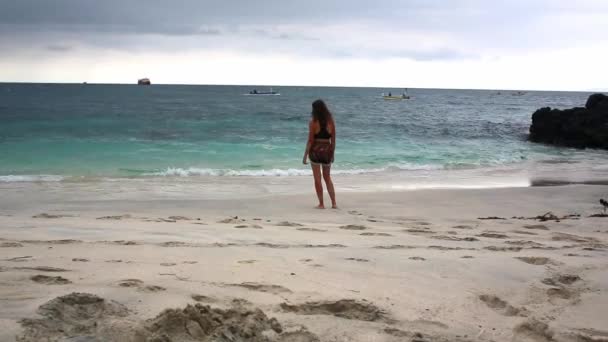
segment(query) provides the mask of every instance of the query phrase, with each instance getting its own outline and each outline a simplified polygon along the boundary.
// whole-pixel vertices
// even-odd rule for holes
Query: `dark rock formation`
[[[138,81],[138,85],[151,85],[151,81],[147,78],[142,78],[144,79],[139,79]]]
[[[608,96],[601,94],[593,94],[588,99],[585,107],[579,107],[565,110],[553,109],[547,107],[537,110],[532,116],[532,124],[530,128],[529,140],[535,142],[551,144],[561,146],[580,148],[595,148],[608,149]]]

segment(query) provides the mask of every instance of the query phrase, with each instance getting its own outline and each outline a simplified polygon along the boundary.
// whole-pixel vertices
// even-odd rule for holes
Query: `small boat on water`
[[[256,95],[263,96],[277,96],[282,95],[278,92],[274,91],[273,90],[271,87],[269,91],[259,91],[256,89],[254,89],[248,93],[242,95],[251,96],[258,96]]]
[[[410,97],[407,92],[407,88],[401,95],[392,95],[392,93],[390,91],[387,96],[386,94],[382,93],[382,96],[384,100],[399,100],[410,99]]]

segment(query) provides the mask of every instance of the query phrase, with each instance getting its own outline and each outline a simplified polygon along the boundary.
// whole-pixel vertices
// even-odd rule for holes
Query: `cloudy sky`
[[[384,0],[380,1],[358,0],[247,0],[0,0],[0,81],[133,83],[137,78],[148,77],[155,83],[379,86],[453,88],[587,90],[608,88],[608,0]]]

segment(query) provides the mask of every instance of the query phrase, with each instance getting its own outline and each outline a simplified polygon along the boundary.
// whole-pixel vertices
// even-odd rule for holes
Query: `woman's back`
[[[313,124],[315,135],[315,139],[329,139],[332,137],[333,127],[333,123],[329,122],[327,122],[324,127],[319,121],[315,120],[314,119]]]

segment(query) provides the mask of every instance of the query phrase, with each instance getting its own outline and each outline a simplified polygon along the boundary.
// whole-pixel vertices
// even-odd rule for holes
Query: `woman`
[[[334,160],[334,156],[336,140],[335,125],[333,118],[325,103],[320,99],[312,102],[312,117],[309,123],[309,131],[307,144],[302,163],[307,164],[307,159],[310,158],[314,179],[315,189],[319,202],[318,209],[324,209],[322,178],[324,179],[332,202],[332,208],[337,210],[334,187],[330,174],[331,165]]]

